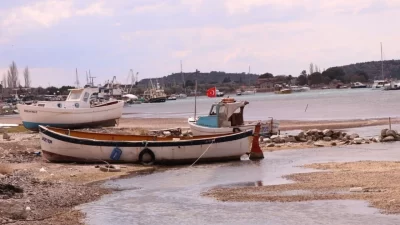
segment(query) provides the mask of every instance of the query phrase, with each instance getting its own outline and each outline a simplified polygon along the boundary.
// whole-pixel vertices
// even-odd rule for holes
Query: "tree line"
[[[19,78],[18,69],[16,63],[13,61],[10,65],[8,71],[3,76],[1,83],[1,88],[23,88],[21,87],[30,88],[31,86],[31,81],[29,69],[28,67],[25,67],[23,74],[24,86],[21,85]]]
[[[293,83],[293,79],[295,79],[297,85],[315,85],[326,84],[324,85],[343,83],[368,82],[370,79],[369,75],[364,71],[358,70],[350,74],[346,74],[342,67],[332,67],[322,71],[322,73],[318,66],[311,63],[309,71],[303,70],[297,78],[294,78],[292,75],[281,75],[275,76],[271,73],[267,73],[260,75],[260,78],[275,78],[275,82],[289,83]]]

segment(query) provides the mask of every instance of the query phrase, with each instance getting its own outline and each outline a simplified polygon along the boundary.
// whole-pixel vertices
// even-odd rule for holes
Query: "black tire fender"
[[[233,133],[237,133],[242,131],[241,130],[240,128],[233,128]]]
[[[138,159],[139,157],[139,162],[143,165],[153,165],[155,161],[155,155],[153,151],[148,148],[143,149],[140,153]],[[146,155],[149,155],[151,159],[151,160],[147,162],[143,161],[143,157]]]

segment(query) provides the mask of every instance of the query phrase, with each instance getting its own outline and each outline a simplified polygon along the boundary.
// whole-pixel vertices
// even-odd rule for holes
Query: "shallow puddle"
[[[87,224],[230,224],[294,224],[358,224],[362,225],[373,224],[400,224],[400,216],[380,214],[377,209],[368,207],[368,203],[361,201],[316,201],[292,203],[253,202],[243,203],[219,202],[211,198],[201,197],[201,193],[216,186],[249,186],[279,184],[291,182],[282,178],[282,176],[294,173],[311,172],[316,170],[300,168],[301,165],[313,163],[370,160],[385,160],[390,161],[400,159],[399,143],[390,144],[375,144],[359,146],[337,147],[269,152],[265,152],[265,159],[261,161],[246,161],[227,163],[175,168],[165,171],[137,177],[106,182],[106,186],[123,190],[104,197],[99,201],[80,206],[87,215]],[[307,190],[294,191],[279,193],[287,195],[310,194]]]

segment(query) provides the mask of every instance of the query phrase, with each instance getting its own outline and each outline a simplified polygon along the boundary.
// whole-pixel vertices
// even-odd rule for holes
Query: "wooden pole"
[[[197,80],[195,80],[195,103],[194,116],[194,120],[196,120],[197,108]]]

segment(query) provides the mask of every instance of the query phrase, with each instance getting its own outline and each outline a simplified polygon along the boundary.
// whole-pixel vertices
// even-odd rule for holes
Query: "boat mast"
[[[381,45],[381,73],[382,79],[386,79],[384,78],[383,69],[383,55],[382,42],[380,43]]]
[[[181,71],[181,76],[184,88],[185,94],[187,94],[186,89],[185,81],[182,70],[182,60],[180,61]]]

